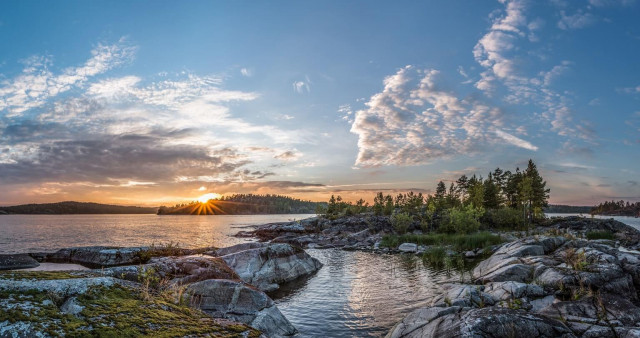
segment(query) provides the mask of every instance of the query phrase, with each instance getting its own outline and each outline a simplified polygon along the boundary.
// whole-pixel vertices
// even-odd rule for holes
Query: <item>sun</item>
[[[210,200],[215,199],[219,199],[223,196],[217,193],[208,193],[201,196],[197,199],[200,203],[205,203]]]

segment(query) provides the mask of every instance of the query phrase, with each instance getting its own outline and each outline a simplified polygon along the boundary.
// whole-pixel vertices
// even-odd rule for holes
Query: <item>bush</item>
[[[439,233],[421,234],[385,235],[381,241],[381,247],[387,247],[394,248],[403,243],[414,243],[419,245],[432,246],[434,245],[441,246],[451,245],[455,250],[462,251],[466,251],[478,248],[484,248],[504,242],[500,236],[492,234],[488,232],[478,232],[471,234],[447,234]]]
[[[391,222],[394,229],[397,233],[402,234],[406,233],[406,232],[413,221],[412,217],[408,214],[404,213],[399,213],[391,216]]]
[[[476,208],[470,205],[460,208],[453,208],[448,211],[448,219],[443,228],[444,232],[467,233],[475,232],[481,227],[478,219],[485,211],[481,208]]]
[[[600,231],[596,230],[592,230],[594,231],[587,231],[585,235],[587,239],[592,240],[600,239],[615,240],[615,236],[612,232],[605,230]]]
[[[523,227],[523,221],[522,212],[516,209],[505,207],[504,208],[494,209],[488,210],[482,218],[483,225],[490,228],[505,229],[519,229]]]
[[[440,266],[444,265],[444,260],[446,256],[446,249],[440,246],[434,246],[425,251],[422,257],[423,259],[424,260],[430,263],[435,266]]]

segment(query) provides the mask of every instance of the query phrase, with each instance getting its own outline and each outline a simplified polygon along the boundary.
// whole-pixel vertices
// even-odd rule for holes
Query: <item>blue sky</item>
[[[55,2],[37,1],[0,3],[0,179],[3,189],[0,204],[73,200],[152,205],[192,199],[205,193],[276,192],[320,201],[337,192],[348,199],[371,198],[375,190],[431,192],[438,180],[452,180],[463,174],[485,174],[497,167],[514,170],[532,157],[549,183],[553,203],[592,204],[607,199],[640,200],[640,22],[640,1],[624,0],[528,1],[522,0],[480,1],[337,1],[315,2],[288,1],[168,2]]]

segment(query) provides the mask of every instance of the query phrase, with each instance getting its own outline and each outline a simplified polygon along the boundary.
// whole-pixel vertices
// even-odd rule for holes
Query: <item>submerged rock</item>
[[[211,279],[191,284],[187,288],[183,297],[194,307],[198,308],[214,317],[228,318],[247,324],[261,331],[270,337],[287,336],[295,334],[296,330],[293,326],[282,314],[271,299],[263,292],[239,281],[221,280]]]
[[[0,270],[6,270],[21,269],[39,267],[39,262],[27,254],[9,254],[7,255],[0,255]]]
[[[237,273],[242,280],[255,286],[259,289],[265,291],[272,291],[279,288],[279,284],[285,283],[313,273],[322,267],[322,264],[316,259],[310,256],[302,249],[286,244],[271,244],[271,245],[235,252],[221,257],[227,264],[227,265]]]

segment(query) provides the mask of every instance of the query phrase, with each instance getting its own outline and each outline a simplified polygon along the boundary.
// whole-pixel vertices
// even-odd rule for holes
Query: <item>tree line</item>
[[[623,200],[617,201],[606,201],[595,206],[591,209],[591,214],[611,215],[628,216],[640,216],[640,202],[635,203]]]
[[[203,215],[224,214],[234,215],[239,214],[309,214],[314,213],[318,205],[327,205],[323,202],[315,202],[293,198],[288,196],[269,194],[232,194],[234,195],[224,196],[217,200],[210,200],[204,203],[197,201],[187,203],[177,204],[171,207],[161,206],[158,210],[158,215],[162,215],[199,214]]]
[[[392,216],[392,222],[399,224],[419,222],[424,230],[438,230],[446,232],[469,232],[477,230],[482,224],[493,227],[504,227],[525,226],[544,218],[543,208],[548,207],[549,191],[533,160],[529,160],[526,170],[516,168],[514,172],[497,168],[485,177],[474,175],[470,177],[463,175],[448,186],[442,181],[438,182],[434,194],[427,195],[411,192],[394,196],[380,192],[376,194],[372,206],[361,199],[353,203],[343,201],[341,197],[332,195],[325,209],[318,211],[330,219],[342,216],[370,212],[377,216]],[[400,231],[405,226],[399,225]]]

